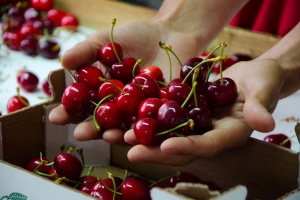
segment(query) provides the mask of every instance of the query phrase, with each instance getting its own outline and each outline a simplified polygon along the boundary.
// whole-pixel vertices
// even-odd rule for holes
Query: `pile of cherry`
[[[155,187],[165,188],[168,187],[175,187],[177,183],[193,183],[206,185],[209,190],[216,190],[220,191],[220,187],[212,181],[204,180],[189,172],[183,171],[179,171],[167,177],[163,177],[161,180],[156,180],[133,173],[128,173],[126,169],[123,177],[117,176],[109,172],[108,172],[106,177],[101,177],[93,174],[94,167],[90,167],[85,175],[83,172],[84,161],[82,153],[82,149],[76,148],[76,150],[80,156],[81,160],[72,152],[75,149],[71,146],[67,151],[62,151],[55,156],[52,162],[51,162],[46,158],[42,156],[34,158],[28,161],[25,167],[28,170],[41,176],[48,178],[58,184],[62,184],[73,188],[97,198],[107,200],[113,199],[116,200],[120,199],[125,200],[133,199],[138,200],[150,200],[150,190]]]
[[[137,139],[141,144],[148,145],[155,145],[159,144],[164,140],[171,137],[186,136],[193,134],[202,134],[208,131],[213,127],[214,109],[223,109],[231,105],[235,100],[237,96],[237,87],[234,81],[226,76],[212,82],[209,80],[209,75],[218,69],[222,69],[223,65],[226,67],[225,60],[232,65],[233,63],[238,62],[240,58],[246,59],[246,56],[241,56],[235,55],[230,57],[221,55],[215,57],[213,53],[218,49],[224,49],[226,44],[222,43],[206,56],[193,57],[182,64],[170,45],[159,43],[160,47],[168,52],[173,54],[181,65],[180,77],[176,78],[170,78],[168,85],[161,70],[158,66],[147,66],[141,67],[142,59],[138,59],[130,56],[124,58],[121,45],[113,41],[113,27],[115,24],[115,18],[112,25],[110,42],[102,46],[98,53],[99,62],[106,67],[106,71],[102,71],[97,67],[88,65],[78,68],[74,73],[70,73],[74,81],[65,90],[62,97],[62,103],[67,112],[76,114],[81,113],[85,113],[93,116],[94,121],[96,128],[100,131],[113,128],[129,129],[134,123],[134,131]],[[170,71],[172,67],[170,64]]]
[[[78,19],[72,14],[62,10],[53,7],[53,0],[12,0],[8,1],[0,1],[1,11],[1,20],[2,44],[6,45],[10,49],[16,51],[21,51],[25,53],[25,55],[34,56],[38,55],[44,57],[42,58],[51,59],[58,58],[60,50],[60,45],[55,38],[54,33],[55,30],[64,29],[75,31],[79,24]]]
[[[54,0],[5,0],[0,2],[1,10],[0,9],[1,21],[1,31],[2,45],[7,46],[9,50],[24,52],[25,55],[32,56],[40,56],[47,59],[55,59],[59,57],[60,49],[60,44],[57,42],[55,32],[61,30],[76,31],[79,24],[79,22],[75,15],[60,9],[54,8]],[[40,81],[34,71],[29,71],[21,68],[17,75],[17,82],[19,87],[17,93],[8,100],[7,105],[7,113],[22,109],[30,104],[27,98],[19,94],[19,88],[23,91],[32,93],[36,90]],[[44,79],[41,84],[43,92],[49,97],[51,97],[51,91],[49,87],[48,79]]]

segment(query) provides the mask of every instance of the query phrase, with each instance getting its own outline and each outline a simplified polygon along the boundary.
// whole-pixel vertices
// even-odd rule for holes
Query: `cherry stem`
[[[61,145],[60,147],[60,151],[63,152],[65,149],[65,145]]]
[[[116,23],[116,19],[114,18],[112,22],[112,24],[110,34],[110,38],[112,45],[113,50],[115,54],[115,56],[116,56],[118,61],[121,62],[121,60],[118,54],[114,43],[113,30]]]
[[[170,57],[169,52],[165,44],[161,42],[159,42],[160,47],[165,50],[166,54],[167,54],[170,68],[170,82],[172,79],[172,62]]]
[[[180,171],[176,171],[175,175],[171,174],[173,175],[170,175],[158,180],[159,181],[155,181],[155,182],[151,184],[149,188],[150,188],[156,184],[162,182],[171,178],[174,176],[178,177],[179,176],[181,172]]]
[[[105,101],[110,98],[114,96],[114,94],[109,94],[111,95],[108,95],[105,97],[101,99],[95,108],[93,114],[93,122],[95,126],[97,131],[99,132],[101,129],[101,128],[96,119],[96,112],[99,106]]]
[[[186,126],[189,125],[189,126],[192,130],[194,126],[194,121],[191,119],[188,120],[188,121],[181,124],[177,126],[166,131],[160,132],[155,134],[155,136],[163,135],[171,132]]]
[[[138,86],[142,88],[143,86],[136,80],[135,71],[136,67],[143,61],[140,59],[138,59],[135,64],[132,71],[132,76]]]
[[[185,100],[181,106],[183,109],[189,101],[191,97],[194,93],[195,90],[198,83],[199,82],[195,81],[194,80],[193,85],[190,92]]]
[[[221,85],[223,85],[223,72],[222,65],[223,61],[221,59],[220,64],[220,73],[221,81]],[[224,42],[223,42],[219,45],[222,47],[221,51],[221,55],[219,56],[223,56],[224,50],[227,46],[228,45]]]
[[[106,189],[109,191],[114,193],[114,197],[115,197],[115,194],[123,195],[121,193],[116,191],[117,190],[113,190],[108,187],[106,187],[108,186],[104,184],[101,178],[101,177],[96,178],[98,179],[98,180],[105,188]],[[112,179],[114,186],[114,188],[116,188],[114,179],[110,177],[108,178]],[[114,199],[116,198],[112,198]]]
[[[74,149],[74,146],[73,147],[72,145],[68,148],[67,153],[72,153]]]
[[[72,70],[67,69],[67,70],[71,77],[74,83],[77,82],[74,76],[71,71]]]
[[[20,94],[20,88],[18,87],[16,88],[17,96],[18,98],[23,105],[27,107],[28,105],[29,107],[29,103],[25,101],[25,100]]]
[[[107,79],[100,77],[100,79],[99,77],[100,81],[107,82],[111,84],[115,87],[123,94],[127,93],[119,86],[113,82]]]
[[[156,81],[158,84],[163,86],[166,87],[168,85],[164,82],[160,81],[156,80]]]
[[[296,135],[294,135],[290,137],[285,139],[285,140],[279,143],[280,146],[283,146],[290,140],[294,137],[296,137]]]
[[[172,46],[170,45],[165,45],[164,43],[160,43],[162,46],[162,48],[166,48],[166,50],[170,51],[175,57],[178,62],[180,66],[184,66],[183,65],[176,53],[172,50]]]

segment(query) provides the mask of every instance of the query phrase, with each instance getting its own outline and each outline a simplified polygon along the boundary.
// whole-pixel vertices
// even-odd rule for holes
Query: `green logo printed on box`
[[[27,200],[27,196],[26,196],[20,193],[14,192],[12,193],[8,196],[3,196],[0,200]]]

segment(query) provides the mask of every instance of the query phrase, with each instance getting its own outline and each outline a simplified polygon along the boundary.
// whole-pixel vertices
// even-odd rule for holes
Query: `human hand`
[[[130,130],[125,133],[125,141],[134,146],[128,152],[128,159],[134,162],[146,162],[157,163],[167,165],[181,165],[183,166],[188,164],[198,157],[209,157],[231,148],[235,148],[245,144],[254,130],[264,132],[268,132],[274,129],[275,123],[271,114],[276,107],[284,80],[284,74],[278,63],[270,59],[258,59],[248,62],[240,62],[232,66],[223,72],[223,76],[232,78],[236,83],[238,87],[238,96],[234,104],[228,110],[225,115],[219,116],[214,123],[213,129],[202,135],[195,135],[184,137],[176,137],[167,139],[159,146],[146,146],[138,144],[135,138],[133,130]]]
[[[114,30],[114,41],[118,43],[122,46],[124,53],[124,57],[131,56],[137,59],[142,59],[142,63],[141,66],[150,65],[155,65],[160,66],[166,78],[169,77],[169,62],[165,51],[160,48],[159,43],[160,41],[172,45],[173,51],[177,52],[179,58],[184,61],[193,56],[199,55],[201,50],[195,40],[195,36],[189,32],[180,32],[180,29],[176,28],[176,30],[170,28],[167,23],[157,22],[134,21],[120,26],[116,26]],[[113,144],[125,144],[123,137],[124,133],[121,129],[112,129],[106,130],[103,134],[99,134],[91,120],[86,120],[87,115],[78,114],[74,115],[69,113],[64,109],[63,105],[59,105],[50,112],[49,119],[52,123],[62,125],[70,123],[79,123],[74,132],[75,139],[82,141],[84,140],[101,139]],[[99,64],[97,61],[97,53],[101,46],[110,41],[109,35],[109,31],[105,30],[101,30],[91,35],[84,41],[79,43],[65,53],[62,58],[61,61],[63,67],[69,70],[74,70],[84,65]],[[171,56],[173,69],[172,71],[174,77],[179,77],[179,64],[176,59]]]

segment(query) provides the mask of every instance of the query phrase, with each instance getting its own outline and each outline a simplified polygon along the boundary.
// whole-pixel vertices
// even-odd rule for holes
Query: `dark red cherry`
[[[32,7],[29,7],[25,10],[24,14],[24,18],[26,22],[32,22],[40,18],[40,12],[36,9]]]
[[[55,27],[55,25],[50,20],[41,18],[42,19],[37,19],[33,21],[33,25],[35,29],[36,29],[39,34],[39,35],[43,35],[47,36],[53,34]]]
[[[127,57],[121,62],[116,63],[112,65],[109,69],[109,73],[112,78],[120,80],[123,84],[126,84],[132,81],[133,77],[133,74],[136,76],[137,75],[140,73],[140,68],[138,65],[135,69],[134,72],[133,72],[134,66],[135,65],[137,61],[135,58],[131,57]]]
[[[195,134],[202,134],[212,129],[213,119],[213,114],[210,108],[210,107],[201,105],[203,106],[193,106],[190,108],[188,108],[188,112],[189,118],[194,120],[194,124],[193,131]]]
[[[191,89],[191,87],[186,84],[175,82],[170,82],[168,85],[166,90],[167,94],[167,99],[175,101],[180,105],[181,105],[185,102],[187,98],[190,93]]]
[[[134,179],[127,179],[123,182],[121,191],[122,193],[122,200],[133,200],[131,199],[140,200],[151,200],[149,187],[145,186],[144,183],[138,180]]]
[[[37,54],[47,59],[51,59],[58,58],[60,51],[60,46],[55,40],[51,39],[42,38],[38,41],[37,46]]]
[[[92,186],[98,181],[96,176],[88,175],[84,175],[86,176],[81,176],[79,180],[80,184],[81,183],[76,189],[77,189],[85,193],[90,194]]]
[[[226,78],[216,80],[213,82],[208,86],[206,94],[207,98],[211,105],[218,108],[222,108],[230,105],[236,100],[237,96],[237,88],[236,84],[232,79],[225,77]]]
[[[157,118],[158,122],[164,130],[168,130],[177,126],[188,121],[188,115],[187,111],[180,106],[177,102],[170,100],[169,100],[164,103],[161,106],[158,111]]]
[[[279,133],[275,134],[270,134],[264,137],[263,140],[263,141],[274,144],[285,147],[290,149],[291,147],[291,142],[288,136],[282,133]]]
[[[50,87],[48,79],[44,79],[42,82],[42,89],[45,94],[49,97],[53,96],[52,95],[52,91]]]
[[[232,59],[236,61],[237,62],[244,61],[248,61],[253,59],[253,57],[248,54],[242,53],[237,53],[233,54],[229,57]]]
[[[105,65],[105,66],[109,67],[116,63],[120,62],[119,61],[116,56],[111,42],[109,42],[102,46],[98,53],[98,57],[99,61]],[[114,42],[114,45],[116,49],[117,53],[118,57],[119,55],[120,60],[123,60],[123,51],[121,45],[117,44],[119,43]]]
[[[213,68],[212,72],[216,73],[214,74],[219,74],[221,69],[221,64],[220,66],[221,62],[222,62],[222,71],[226,70],[228,68],[234,64],[237,63],[237,59],[236,61],[234,57],[228,57],[227,59],[222,61],[217,63]]]
[[[95,103],[96,104],[98,104],[100,102],[101,98],[100,98],[97,90],[93,89],[89,89],[89,99],[90,99],[88,104],[87,104],[85,112],[90,115],[93,115],[94,111],[96,107]]]
[[[179,172],[181,173],[175,175],[169,179],[169,184],[167,184],[171,187],[175,187],[177,183],[181,182],[190,183],[198,183],[200,180],[201,179],[192,173],[188,172],[181,171],[183,172]]]
[[[37,171],[47,174],[49,174],[51,169],[51,166],[46,164],[50,163],[49,162],[49,160],[44,157],[40,158],[42,157],[38,157],[34,158],[28,161],[25,168],[26,169],[29,171],[33,172],[35,172],[33,171],[37,169]],[[40,164],[43,162],[45,164]]]
[[[31,0],[30,2],[32,7],[40,11],[47,11],[51,9],[52,7],[53,9],[53,2],[54,4],[53,0]]]
[[[61,177],[66,177],[67,179],[74,180],[78,180],[81,174],[82,170],[82,164],[80,160],[74,155],[70,153],[66,152],[61,152],[55,156],[54,161],[53,159],[55,169],[57,174]]]
[[[26,55],[33,56],[37,54],[36,50],[36,46],[38,42],[38,41],[39,40],[34,37],[30,37],[23,39],[20,44],[20,50],[26,54]]]

